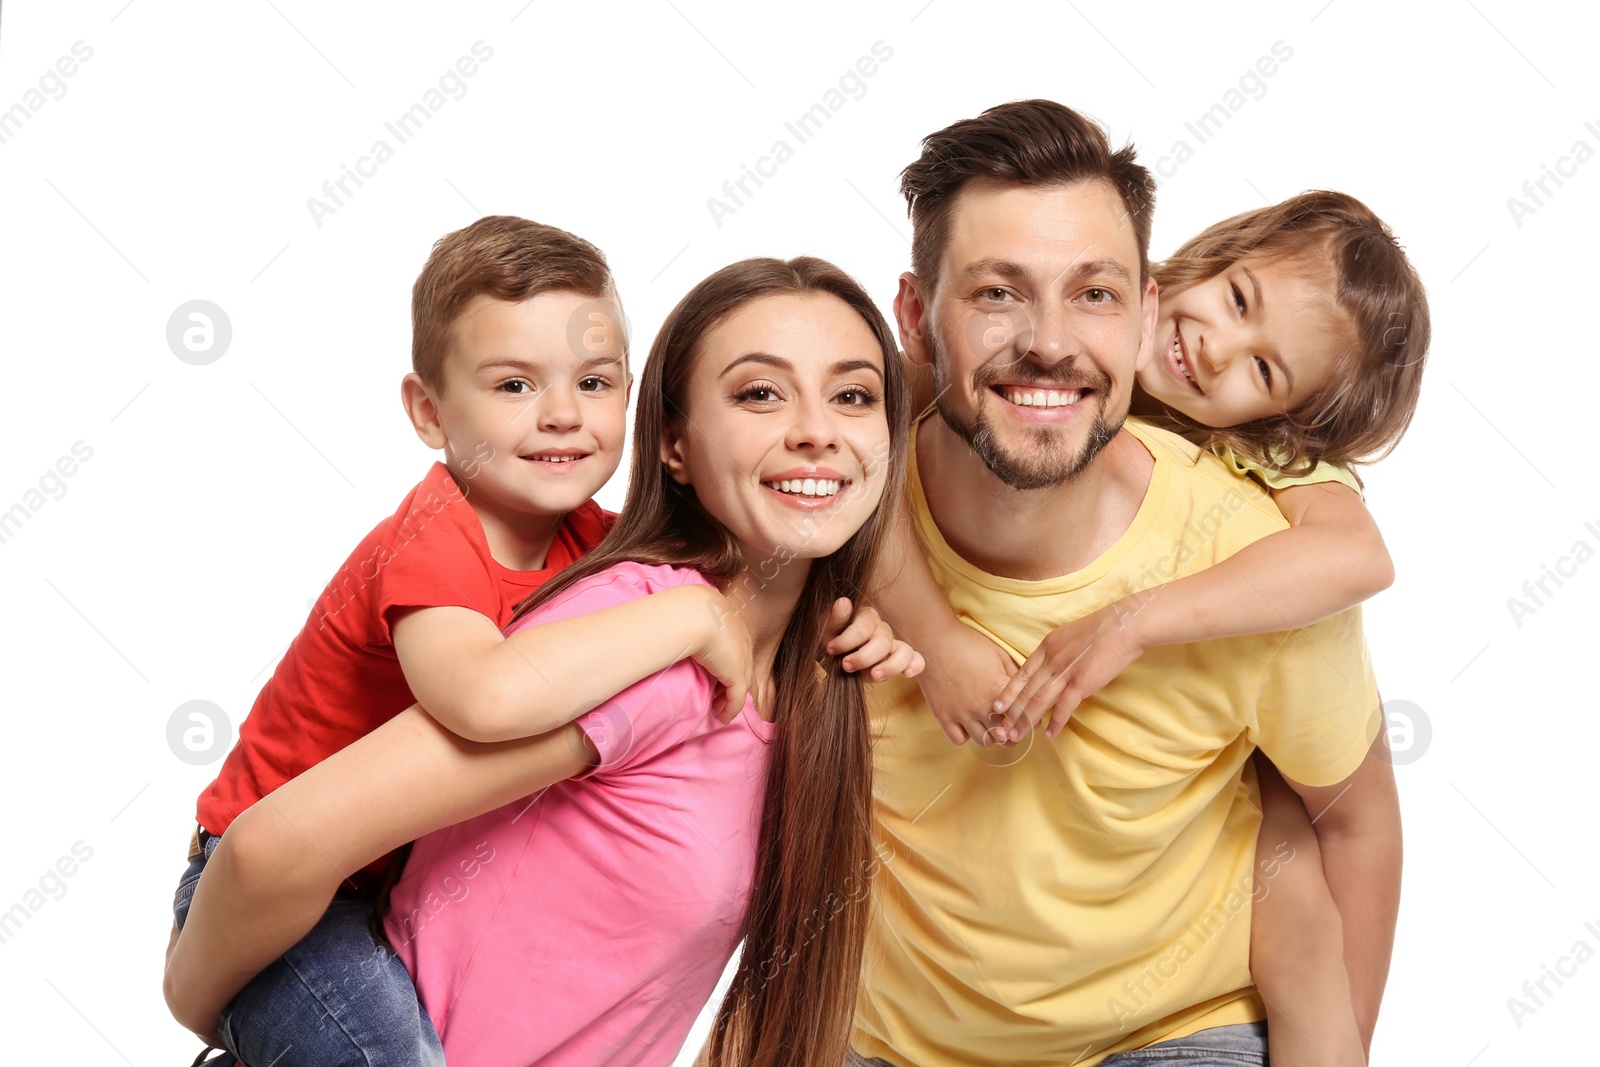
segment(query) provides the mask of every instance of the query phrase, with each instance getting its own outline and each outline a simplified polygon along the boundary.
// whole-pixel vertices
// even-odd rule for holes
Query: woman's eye
[[[877,395],[862,387],[850,387],[839,394],[838,399],[843,400],[847,406],[867,407],[875,403],[879,400]]]
[[[1259,371],[1270,392],[1272,381],[1271,368],[1266,361],[1258,357],[1253,357],[1258,366]]]
[[[1241,290],[1237,285],[1230,285],[1231,290],[1237,310],[1242,314],[1247,310],[1246,303]]]
[[[738,392],[735,398],[740,401],[760,403],[768,403],[777,399],[777,393],[774,387],[763,385],[751,385]]]

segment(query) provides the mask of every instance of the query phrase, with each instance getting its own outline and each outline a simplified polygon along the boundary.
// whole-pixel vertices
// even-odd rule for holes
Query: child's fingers
[[[824,650],[829,654],[836,654],[835,645],[844,630],[851,621],[853,612],[853,606],[851,600],[845,596],[836,599],[830,609],[825,632],[830,635]]]
[[[913,647],[903,641],[891,640],[887,653],[873,664],[870,676],[871,680],[878,681],[907,672],[911,666],[914,658],[920,658]],[[906,677],[914,677],[917,672],[912,670]],[[865,666],[868,661],[863,658],[862,662]]]
[[[926,661],[924,656],[913,648],[912,653],[912,661],[910,665],[901,672],[906,678],[913,678],[918,676],[926,669]]]
[[[1040,695],[1059,683],[1059,676],[1041,662],[1019,688],[1015,684],[1018,678],[1013,678],[1007,689],[1016,688],[1015,696],[1007,703],[1006,711],[1012,720],[1018,720],[1027,717],[1031,720],[1030,726],[1037,723],[1040,716],[1047,710],[1049,705],[1039,706]]]
[[[826,648],[827,653],[836,655],[847,653],[864,645],[880,631],[892,635],[875,610],[869,607],[862,607],[830,640]]]
[[[1065,702],[1057,707],[1052,714],[1046,730],[1046,736],[1052,739],[1058,736],[1069,720],[1072,711],[1079,701],[1073,700],[1069,704]]]
[[[999,713],[1008,712],[1026,687],[1040,670],[1044,660],[1042,645],[1040,650],[1036,650],[1013,675],[994,702],[994,712]]]
[[[852,672],[881,663],[891,654],[896,643],[893,638],[884,633],[874,632],[858,647],[851,648],[840,663],[846,671]]]
[[[1010,734],[1012,742],[1018,740],[1032,730],[1039,728],[1059,701],[1067,683],[1065,676],[1055,676],[1039,686],[1013,707],[1011,718],[1014,722]]]
[[[958,746],[968,741],[968,734],[961,724],[953,722],[946,722],[941,720],[940,725],[943,732],[949,741],[954,745]]]

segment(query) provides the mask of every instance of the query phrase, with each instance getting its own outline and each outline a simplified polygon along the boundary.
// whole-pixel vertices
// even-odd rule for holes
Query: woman
[[[197,889],[191,927],[206,913],[205,895],[232,900],[228,912],[256,916],[249,928],[229,930],[247,967],[262,968],[313,926],[345,872],[421,836],[387,926],[454,1063],[668,1064],[740,938],[745,949],[706,1054],[712,1065],[843,1062],[866,917],[858,888],[875,867],[869,848],[870,758],[861,682],[846,669],[881,658],[880,670],[916,674],[921,660],[902,645],[852,652],[854,663],[818,662],[840,604],[865,582],[886,517],[877,504],[900,499],[907,405],[892,333],[863,290],[839,270],[817,259],[742,261],[710,276],[687,295],[662,325],[641,382],[629,493],[616,528],[598,548],[538,593],[514,626],[578,614],[676,584],[717,584],[751,633],[756,667],[750,701],[726,727],[715,716],[708,677],[685,661],[620,694],[573,694],[600,704],[571,727],[499,746],[462,742],[414,707],[244,813],[218,846]],[[254,972],[208,975],[217,989],[237,990]],[[204,967],[178,947],[172,967]]]

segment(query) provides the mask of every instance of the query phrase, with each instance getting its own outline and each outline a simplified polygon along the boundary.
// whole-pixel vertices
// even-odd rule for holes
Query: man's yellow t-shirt
[[[1248,973],[1250,903],[1258,885],[1278,870],[1253,871],[1260,812],[1250,753],[1260,746],[1286,776],[1312,786],[1334,785],[1358,768],[1378,730],[1378,699],[1357,608],[1303,630],[1152,648],[1109,685],[1080,705],[1054,742],[1037,732],[1010,749],[951,745],[928,710],[915,681],[886,682],[871,688],[875,757],[875,832],[882,857],[852,1041],[859,1053],[905,1067],[1095,1064],[1106,1055],[1211,1027],[1265,1018]],[[1020,663],[1053,628],[1127,596],[1210,566],[1286,524],[1264,489],[1177,435],[1131,419],[1124,425],[1155,457],[1148,490],[1131,526],[1106,554],[1077,572],[1038,582],[988,575],[955,554],[931,520],[912,446],[909,484],[914,526],[935,575],[959,617],[1000,642]]]

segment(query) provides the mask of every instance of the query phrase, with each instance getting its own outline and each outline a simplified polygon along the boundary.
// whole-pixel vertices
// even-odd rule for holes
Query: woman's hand
[[[850,598],[842,597],[835,601],[830,611],[827,632],[832,634],[823,650],[825,654],[844,657],[841,663],[842,669],[852,673],[869,668],[869,680],[878,681],[897,675],[914,678],[924,670],[924,657],[907,643],[896,638],[892,630],[873,607],[866,606],[855,612]]]
[[[1007,741],[1015,742],[1049,716],[1047,737],[1057,736],[1079,703],[1105,686],[1147,649],[1132,621],[1138,607],[1118,602],[1058,628],[1047,635],[993,704]]]

